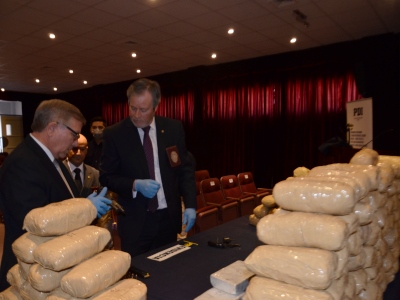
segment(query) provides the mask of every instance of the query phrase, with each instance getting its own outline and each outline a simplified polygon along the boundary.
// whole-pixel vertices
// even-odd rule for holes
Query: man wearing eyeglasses
[[[0,207],[4,215],[5,233],[0,273],[0,292],[9,287],[6,276],[9,269],[18,263],[10,245],[25,232],[22,228],[25,216],[33,209],[71,198],[79,197],[78,190],[66,167],[62,162],[72,148],[77,147],[81,129],[86,121],[77,107],[65,101],[55,99],[41,102],[35,112],[31,127],[32,131],[9,155],[0,169]],[[109,209],[110,200],[104,197],[108,188],[104,188],[100,194],[94,193],[86,197],[95,205],[99,217],[105,214]]]
[[[71,149],[63,163],[67,168],[70,172],[71,176],[73,177],[78,188],[80,197],[85,197],[89,196],[92,192],[92,187],[100,187],[99,178],[99,171],[96,169],[84,163],[84,161],[88,151],[88,143],[86,137],[81,134],[78,140],[78,146]]]

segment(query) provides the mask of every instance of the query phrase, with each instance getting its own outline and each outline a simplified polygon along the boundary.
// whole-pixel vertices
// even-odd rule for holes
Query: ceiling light
[[[233,34],[234,33],[234,29],[232,28],[231,27],[228,31],[228,34]]]
[[[293,37],[290,41],[290,43],[293,43],[291,44],[296,43],[297,40],[296,37]]]
[[[133,52],[131,55],[131,56],[135,58],[137,55],[137,54]]]
[[[141,73],[141,71],[142,70],[138,69],[137,68],[136,73]]]
[[[6,90],[3,88],[1,88],[1,91],[4,92]]]
[[[35,82],[38,83],[41,81],[39,79],[35,79]]]
[[[86,86],[87,82],[86,79],[85,81],[84,79],[83,84],[85,84]]]
[[[215,54],[214,52],[211,56],[211,58],[215,59],[217,56],[216,52]]]
[[[73,74],[71,73],[73,73],[75,72],[71,69],[70,68],[69,73]]]
[[[55,39],[56,36],[54,35],[56,34],[50,33],[49,34],[50,39]]]
[[[56,91],[57,91],[57,87],[53,87],[53,90]]]

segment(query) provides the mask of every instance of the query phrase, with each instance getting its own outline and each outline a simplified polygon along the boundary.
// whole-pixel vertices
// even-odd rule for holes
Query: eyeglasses
[[[79,133],[75,131],[65,124],[63,123],[57,122],[55,123],[60,124],[66,127],[73,135],[73,139],[75,140],[79,139],[80,135]]]
[[[93,126],[90,128],[95,129],[100,129],[101,130],[105,128],[105,126]]]

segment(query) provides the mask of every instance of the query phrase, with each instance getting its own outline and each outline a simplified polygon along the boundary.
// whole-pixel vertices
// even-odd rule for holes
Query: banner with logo
[[[347,135],[348,143],[355,149],[368,148],[373,149],[373,109],[372,98],[368,98],[359,100],[346,103],[347,117]]]

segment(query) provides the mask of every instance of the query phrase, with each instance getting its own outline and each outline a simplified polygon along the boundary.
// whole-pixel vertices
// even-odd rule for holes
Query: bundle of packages
[[[274,213],[277,208],[277,205],[273,196],[274,195],[267,195],[262,198],[261,203],[261,204],[254,208],[253,212],[254,213],[249,216],[249,224],[253,225],[257,225],[258,222],[266,215]]]
[[[146,287],[136,281],[129,281],[123,284],[122,288],[118,285],[118,281],[123,278],[130,266],[130,254],[120,251],[110,250],[106,251],[106,246],[111,239],[110,232],[105,228],[89,225],[97,215],[96,209],[88,199],[79,198],[67,200],[40,208],[35,209],[28,213],[24,221],[24,228],[28,231],[13,243],[12,248],[19,262],[7,273],[7,279],[12,287],[0,294],[0,298],[9,299],[13,295],[20,297],[14,299],[46,299],[51,296],[56,299],[95,299],[107,291],[110,296],[111,286],[115,285],[114,290],[134,296],[128,299],[144,299],[147,292]],[[55,291],[61,291],[66,295],[54,297]],[[118,295],[117,291],[112,293]]]
[[[381,157],[373,150],[362,150],[353,157],[350,164],[338,163],[314,168],[300,176],[294,176],[276,184],[273,190],[273,196],[279,208],[274,214],[268,214],[257,222],[257,237],[267,245],[256,248],[245,260],[247,267],[257,275],[250,280],[244,299],[279,299],[284,295],[289,299],[380,299],[387,285],[394,277],[399,268],[398,262],[399,252],[399,231],[400,159]]]

